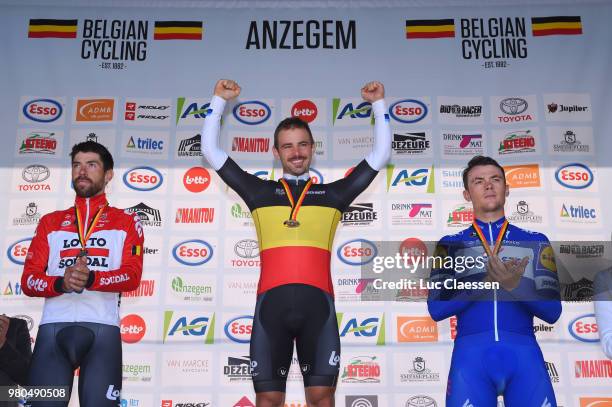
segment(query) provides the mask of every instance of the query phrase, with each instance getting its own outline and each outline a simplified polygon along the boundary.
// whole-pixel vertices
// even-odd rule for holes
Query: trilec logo
[[[595,314],[586,314],[578,317],[573,320],[569,323],[568,328],[569,332],[573,338],[579,341],[586,342],[599,342],[598,327],[595,317]]]
[[[231,340],[238,343],[249,343],[252,331],[253,321],[253,317],[251,316],[245,315],[236,317],[228,321],[225,325],[224,330],[227,337]]]
[[[297,117],[306,122],[309,123],[313,122],[317,118],[318,110],[316,104],[309,100],[300,100],[294,104],[291,108],[290,115],[293,117]]]
[[[584,189],[589,187],[593,182],[594,177],[592,172],[588,166],[578,163],[572,163],[561,166],[555,171],[555,178],[558,183],[563,186],[572,189]]]
[[[193,193],[197,193],[201,192],[205,190],[209,187],[211,181],[211,177],[209,172],[206,168],[200,167],[193,167],[186,171],[183,177],[183,182],[184,186],[188,191]]]
[[[35,99],[24,104],[22,111],[23,111],[24,116],[30,120],[37,122],[46,123],[52,122],[60,118],[63,112],[63,109],[60,103],[51,99]]]
[[[342,244],[337,250],[337,256],[343,263],[354,266],[364,265],[372,261],[372,260],[377,254],[377,247],[371,241],[364,239],[353,239]]]
[[[124,184],[131,189],[139,191],[151,191],[160,187],[163,182],[163,176],[158,170],[152,167],[142,166],[140,167],[135,167],[126,171],[123,177]]]
[[[7,250],[7,255],[10,261],[18,265],[24,265],[26,257],[32,238],[26,238],[17,241],[10,245]]]
[[[212,258],[213,252],[212,246],[204,240],[196,239],[188,240],[179,243],[174,246],[172,252],[173,256],[177,262],[187,266],[198,266],[206,263]]]
[[[241,123],[248,125],[258,125],[268,120],[271,116],[271,110],[268,105],[260,101],[246,101],[238,104],[234,107],[233,112],[234,117]]]
[[[136,314],[129,314],[121,319],[120,325],[120,329],[121,337],[122,341],[126,343],[135,343],[139,342],[143,338],[146,333],[146,324],[143,318]]]
[[[420,101],[413,99],[405,99],[393,103],[389,109],[390,116],[397,121],[403,123],[414,123],[420,121],[426,117],[428,113],[428,109],[426,105]]]

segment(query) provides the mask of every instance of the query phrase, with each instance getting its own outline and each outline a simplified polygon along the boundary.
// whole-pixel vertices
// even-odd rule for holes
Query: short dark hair
[[[496,167],[500,169],[505,183],[505,170],[497,161],[490,157],[486,156],[479,155],[473,157],[468,163],[467,167],[463,171],[462,175],[464,187],[465,190],[468,190],[468,177],[469,173],[474,167],[478,166],[482,166],[491,165]]]
[[[112,170],[114,166],[114,162],[113,158],[111,154],[105,146],[99,143],[90,140],[76,144],[72,148],[70,155],[72,161],[73,161],[77,153],[84,152],[91,152],[96,153],[99,155],[102,162],[104,171]]]
[[[274,134],[274,147],[278,149],[278,136],[281,130],[285,130],[297,128],[305,129],[308,132],[311,142],[314,143],[314,139],[311,131],[309,127],[308,123],[298,117],[290,117],[281,121],[276,128]]]

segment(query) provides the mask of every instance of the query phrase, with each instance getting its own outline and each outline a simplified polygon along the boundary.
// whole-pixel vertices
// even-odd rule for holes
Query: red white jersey
[[[29,296],[46,297],[41,324],[60,322],[91,322],[119,326],[119,301],[121,292],[134,290],[139,286],[142,272],[143,256],[143,229],[137,214],[129,214],[120,209],[108,206],[105,195],[88,198],[76,198],[75,203],[79,208],[84,224],[89,226],[98,210],[103,207],[103,212],[86,242],[88,268],[94,277],[91,285],[81,293],[62,293],[61,288],[61,280],[67,267],[73,266],[82,248],[77,228],[75,207],[45,215],[40,220],[27,254],[21,281],[24,293]]]

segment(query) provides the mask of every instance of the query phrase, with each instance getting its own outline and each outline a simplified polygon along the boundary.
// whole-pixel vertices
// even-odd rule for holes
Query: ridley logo
[[[174,259],[181,264],[188,266],[198,266],[206,263],[212,258],[213,252],[212,246],[204,240],[196,239],[188,240],[179,243],[174,246],[172,251]]]
[[[559,167],[555,173],[555,178],[560,185],[572,189],[584,189],[589,187],[593,182],[593,174],[589,167],[583,164],[577,163],[572,163]]]
[[[209,187],[211,180],[210,174],[206,168],[200,167],[192,167],[184,174],[183,178],[183,182],[184,186],[188,191],[193,193],[197,193],[201,192],[205,190]]]
[[[316,104],[309,100],[301,100],[292,105],[290,113],[292,117],[297,117],[306,122],[309,123],[313,122],[317,118],[318,110]]]
[[[46,123],[52,122],[60,118],[63,112],[61,104],[54,100],[50,99],[36,99],[26,103],[23,107],[23,115],[30,120],[37,122]]]
[[[143,191],[143,192],[155,190],[161,186],[163,182],[163,176],[158,170],[152,167],[142,166],[140,167],[135,167],[126,171],[123,177],[124,184],[129,188],[138,191]]]
[[[337,251],[337,255],[340,260],[346,264],[354,266],[364,265],[372,261],[372,260],[377,254],[377,248],[372,242],[365,239],[354,239],[349,241],[348,241],[338,247]]]
[[[390,106],[389,111],[390,115],[397,121],[404,123],[415,123],[425,118],[428,113],[428,108],[423,102],[412,99],[404,99],[406,100],[401,100],[394,103]]]
[[[233,115],[240,123],[248,125],[255,125],[260,124],[268,120],[271,116],[271,110],[269,106],[263,102],[252,100],[254,101],[246,101],[236,105],[233,110]]]
[[[120,325],[120,329],[121,337],[122,341],[126,343],[137,343],[143,338],[146,333],[146,324],[143,318],[136,314],[130,314],[121,319]]]

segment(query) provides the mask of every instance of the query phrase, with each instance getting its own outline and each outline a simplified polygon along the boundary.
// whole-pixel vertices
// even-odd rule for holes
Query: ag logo
[[[211,317],[202,315],[192,316],[183,315],[174,317],[174,311],[165,311],[164,316],[164,328],[163,341],[164,343],[172,338],[174,338],[178,340],[183,339],[189,340],[190,337],[200,337],[204,339],[205,344],[212,344],[214,341],[214,336],[215,314],[213,313]]]

